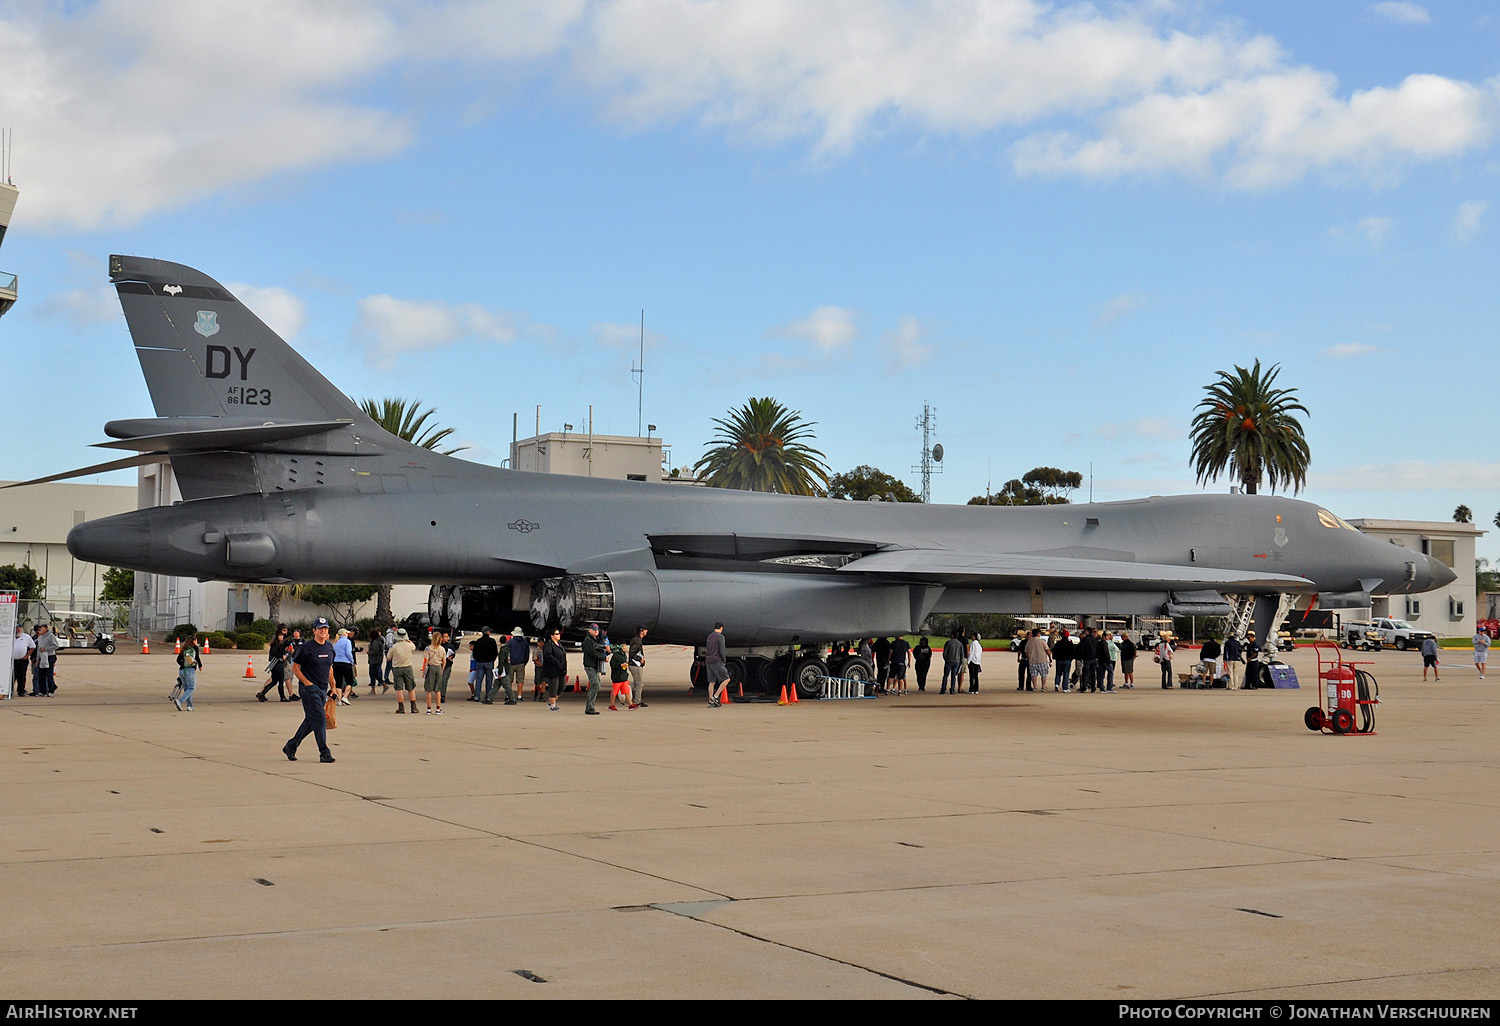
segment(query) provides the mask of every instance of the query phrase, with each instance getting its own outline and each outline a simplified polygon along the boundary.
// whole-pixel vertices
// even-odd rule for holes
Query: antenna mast
[[[923,503],[930,503],[930,480],[933,473],[942,473],[941,462],[943,458],[943,450],[941,444],[932,444],[932,437],[936,429],[936,409],[924,400],[924,411],[921,417],[917,418],[917,426],[922,432],[923,438],[920,463],[911,469],[921,474],[921,498]]]
[[[640,322],[640,347],[639,366],[632,365],[631,372],[638,382],[638,420],[637,435],[640,436],[643,422],[643,393],[644,363],[644,310],[642,308]]]

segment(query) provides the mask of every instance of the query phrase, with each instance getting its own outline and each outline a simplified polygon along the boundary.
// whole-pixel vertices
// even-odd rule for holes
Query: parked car
[[[1416,628],[1407,621],[1386,617],[1380,617],[1372,620],[1372,627],[1381,633],[1384,644],[1395,648],[1400,651],[1419,647],[1424,640],[1436,637],[1434,633]]]

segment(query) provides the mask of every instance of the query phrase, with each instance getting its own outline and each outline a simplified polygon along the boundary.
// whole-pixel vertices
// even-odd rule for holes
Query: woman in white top
[[[969,693],[978,693],[983,650],[981,642],[977,634],[970,643],[968,655],[969,667]]]

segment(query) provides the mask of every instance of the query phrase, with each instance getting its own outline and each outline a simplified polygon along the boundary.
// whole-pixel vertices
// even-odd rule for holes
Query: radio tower
[[[915,472],[919,472],[921,476],[921,499],[923,503],[930,503],[930,479],[933,473],[942,473],[943,446],[939,443],[934,445],[931,440],[936,424],[936,410],[924,400],[924,412],[917,420],[917,426],[923,434],[920,464],[911,468]]]

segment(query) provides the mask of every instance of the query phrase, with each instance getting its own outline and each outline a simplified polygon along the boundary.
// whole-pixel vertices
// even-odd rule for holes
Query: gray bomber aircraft
[[[1455,578],[1449,569],[1429,557],[1365,536],[1325,509],[1283,496],[1203,494],[1041,507],[987,507],[855,502],[505,470],[437,454],[389,435],[217,282],[189,266],[116,254],[109,267],[158,416],[108,422],[106,446],[138,454],[45,481],[169,459],[185,501],[83,523],[69,532],[68,548],[79,559],[150,572],[238,582],[444,583],[432,589],[434,617],[469,628],[529,611],[535,627],[598,622],[623,634],[645,624],[655,641],[700,645],[716,619],[750,655],[738,668],[769,681],[786,669],[809,691],[818,672],[869,673],[862,661],[828,663],[819,646],[831,640],[913,631],[933,612],[990,612],[1039,615],[1047,609],[1109,615],[1226,614],[1233,598],[1265,638],[1288,596],[1329,606],[1369,606],[1371,596],[1430,590]]]

